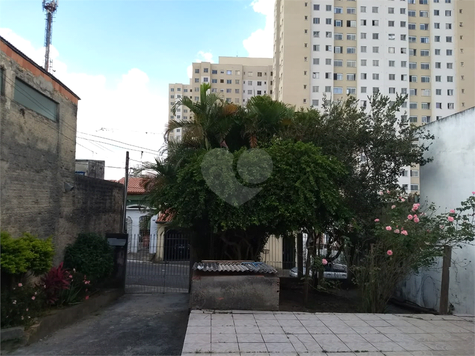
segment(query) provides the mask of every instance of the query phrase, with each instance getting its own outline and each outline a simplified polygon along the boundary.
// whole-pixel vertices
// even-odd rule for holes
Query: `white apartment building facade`
[[[181,84],[179,83],[169,84],[169,116],[170,120],[177,119],[191,119],[191,114],[187,108],[181,106],[177,107],[176,114],[173,116],[172,109],[176,102],[184,96],[187,96],[194,101],[199,101],[199,95],[200,85],[208,82],[211,86],[211,92],[217,94],[227,102],[233,103],[244,106],[251,97],[261,95],[270,95],[272,72],[272,58],[226,57],[219,57],[219,63],[199,62],[192,64],[192,76],[189,84]],[[176,129],[168,135],[170,139],[181,140],[182,136],[181,129]]]
[[[344,98],[347,94],[356,96],[365,107],[369,96],[378,91],[394,100],[397,93],[409,95],[401,113],[410,123],[423,124],[442,118],[475,105],[475,29],[473,19],[475,15],[475,0],[308,0],[276,0],[275,9],[274,54],[274,79],[272,89],[274,99],[300,107],[318,107],[322,105],[324,98],[336,100]],[[400,184],[412,192],[419,190],[419,167],[408,167],[401,175]]]

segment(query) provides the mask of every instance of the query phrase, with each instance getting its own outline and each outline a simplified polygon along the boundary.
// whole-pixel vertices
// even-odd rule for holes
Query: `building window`
[[[375,80],[379,80],[379,73],[373,73],[372,75],[372,79]]]
[[[199,74],[200,71],[197,67],[194,72],[196,73],[194,74]]]
[[[334,66],[337,67],[342,67],[343,65],[343,61],[341,60],[334,60]]]
[[[421,109],[430,110],[430,103],[424,102],[422,103],[421,104]]]
[[[367,91],[367,87],[361,87],[361,93],[366,93]]]
[[[17,77],[15,80],[14,97],[14,101],[39,114],[53,121],[58,121],[58,103],[43,94],[19,79]],[[3,87],[3,68],[1,73],[0,73],[2,77],[0,85]]]
[[[334,87],[333,92],[335,94],[342,94],[343,92],[343,91],[342,87]]]
[[[313,24],[320,24],[320,18],[313,18]]]

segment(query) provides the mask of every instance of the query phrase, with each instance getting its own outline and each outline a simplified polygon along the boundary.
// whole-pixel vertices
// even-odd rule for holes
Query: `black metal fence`
[[[190,258],[190,246],[186,235],[178,231],[171,230],[162,234],[156,235],[129,235],[126,274],[125,291],[128,293],[151,293],[188,292],[189,288]]]

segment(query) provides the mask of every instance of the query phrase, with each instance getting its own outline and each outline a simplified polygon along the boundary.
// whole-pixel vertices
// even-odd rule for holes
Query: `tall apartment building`
[[[272,58],[226,57],[219,57],[219,63],[199,62],[192,64],[192,77],[189,84],[181,84],[177,83],[169,85],[169,114],[170,119],[190,119],[190,113],[186,107],[177,107],[176,116],[174,116],[171,110],[177,100],[187,96],[194,101],[199,101],[199,92],[201,83],[209,83],[211,86],[211,92],[216,93],[226,101],[241,105],[244,105],[251,97],[259,95],[271,95],[270,91],[272,74]],[[177,140],[181,139],[182,133],[180,129],[175,129],[169,137]]]
[[[342,99],[348,94],[356,96],[365,106],[368,95],[378,91],[395,99],[397,93],[410,95],[404,106],[408,120],[413,123],[422,124],[450,115],[475,105],[475,0],[469,0],[299,0],[276,0],[275,8],[274,57],[273,70],[275,74],[272,89],[274,99],[300,107],[320,107],[325,97],[335,100]],[[418,167],[403,172],[400,183],[412,191],[419,191]]]

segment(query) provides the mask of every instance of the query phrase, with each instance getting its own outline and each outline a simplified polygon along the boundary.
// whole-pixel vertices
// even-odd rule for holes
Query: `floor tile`
[[[430,349],[425,343],[421,342],[395,342],[397,343],[404,349],[407,351],[429,351]]]
[[[259,327],[260,333],[265,334],[280,334],[284,335],[285,333],[281,326],[278,327],[270,326],[268,327]]]
[[[254,316],[255,320],[276,320],[276,317],[271,313],[264,313],[262,314],[255,314]]]
[[[369,322],[364,321],[359,319],[360,320],[351,320],[345,321],[345,324],[351,327],[367,327],[371,325],[367,323]]]
[[[235,329],[237,334],[254,333],[259,333],[259,328],[256,326],[236,326]]]
[[[278,321],[281,326],[290,326],[301,327],[304,325],[297,319],[279,319]]]
[[[213,327],[211,328],[211,332],[213,335],[216,334],[235,334],[236,332],[235,328],[230,326],[225,326],[221,327]]]
[[[211,335],[211,342],[214,343],[233,343],[237,342],[237,338],[236,334],[232,333],[234,334],[215,334]]]
[[[267,352],[266,344],[264,343],[239,343],[239,348],[241,353],[254,352]]]
[[[183,353],[198,353],[211,352],[211,344],[209,343],[199,343],[187,344],[185,343],[183,347]]]
[[[372,344],[376,349],[376,350],[384,352],[389,351],[406,351],[406,350],[396,343],[391,341],[387,342],[371,342]]]
[[[288,337],[287,335],[281,334],[261,334],[264,340],[264,342],[269,343],[285,343],[289,342]]]
[[[211,350],[214,354],[216,352],[233,353],[237,353],[239,352],[239,348],[238,343],[212,343],[211,346]]]
[[[296,352],[295,348],[293,346],[290,342],[286,343],[266,343],[265,345],[267,348],[267,350],[270,354],[275,353],[295,352]]]
[[[362,327],[359,326],[355,327],[351,327],[359,334],[377,334],[380,332],[374,328],[369,326],[365,327]]]
[[[264,341],[260,333],[256,333],[254,334],[237,334],[237,338],[239,343],[248,343],[253,342],[251,343],[258,342],[263,343]]]
[[[352,328],[348,326],[329,326],[329,328],[333,333],[338,334],[348,334],[355,333],[356,335],[356,331]]]
[[[352,351],[357,352],[361,352],[363,353],[371,351],[378,351],[371,343],[367,342],[344,342],[345,345]]]
[[[347,352],[352,351],[342,342],[322,342],[318,341],[318,342],[324,351],[329,352]]]
[[[191,326],[187,328],[187,333],[194,334],[204,334],[208,333],[208,335],[211,331],[211,329],[208,325],[208,327],[202,326]]]
[[[286,334],[308,334],[308,331],[302,326],[282,326],[282,328]]]
[[[390,327],[391,325],[391,324],[384,320],[380,319],[381,320],[372,320],[368,321],[368,324],[373,327]]]
[[[341,335],[337,335],[340,340],[345,343],[351,342],[354,343],[359,342],[357,343],[362,343],[369,342],[366,340],[361,336],[357,334],[339,334]]]
[[[264,320],[257,320],[256,322],[258,326],[258,327],[267,326],[280,326],[280,324],[278,320],[274,319],[268,319]]]
[[[211,342],[211,334],[191,334],[187,333],[185,337],[184,343],[207,343]]]
[[[333,334],[333,332],[328,328],[324,326],[310,326],[305,328],[310,334]]]
[[[374,328],[383,334],[400,334],[401,332],[397,327],[391,326],[374,326]]]
[[[360,335],[364,337],[363,338],[372,343],[375,342],[390,342],[391,340],[387,337],[385,335],[379,334],[363,334],[365,335]]]

